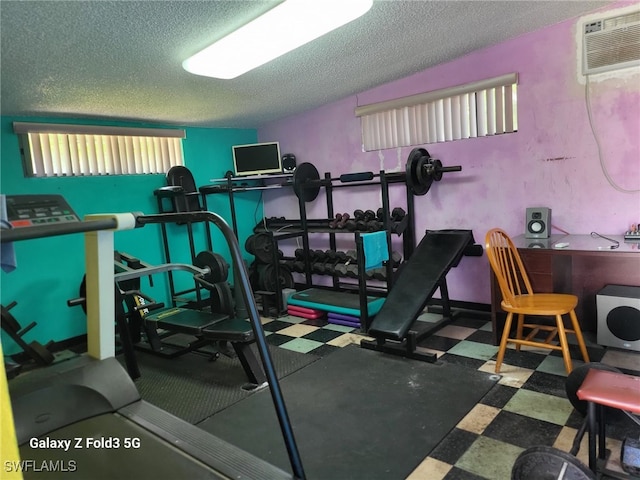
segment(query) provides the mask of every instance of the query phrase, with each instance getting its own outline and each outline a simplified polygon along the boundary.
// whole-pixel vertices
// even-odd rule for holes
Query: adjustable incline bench
[[[417,342],[441,328],[453,320],[451,313],[446,280],[446,276],[450,269],[457,266],[463,255],[481,256],[483,248],[476,244],[471,230],[441,230],[427,232],[401,270],[398,277],[380,310],[373,320],[368,331],[368,335],[374,337],[374,341],[362,340],[360,347],[434,363],[437,358],[435,354],[416,351]],[[430,300],[439,287],[443,308],[443,319],[418,332],[410,329]]]

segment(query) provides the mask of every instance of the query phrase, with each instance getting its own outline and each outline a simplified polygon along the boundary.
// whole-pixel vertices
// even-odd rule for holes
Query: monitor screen
[[[282,173],[282,166],[279,146],[278,142],[263,143],[232,146],[235,175],[237,176],[256,175],[261,174]]]

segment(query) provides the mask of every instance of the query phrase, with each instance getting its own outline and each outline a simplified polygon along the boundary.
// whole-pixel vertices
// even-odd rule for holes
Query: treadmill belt
[[[104,414],[59,429],[42,438],[70,440],[72,446],[66,451],[62,448],[51,449],[45,448],[32,449],[28,443],[20,447],[20,455],[22,459],[34,460],[34,468],[24,471],[24,480],[34,479],[38,480],[68,478],[74,477],[94,480],[133,479],[153,478],[157,480],[196,479],[216,479],[225,477],[191,458],[150,432],[118,415]],[[100,438],[111,443],[99,443]],[[129,448],[124,442],[130,442]]]

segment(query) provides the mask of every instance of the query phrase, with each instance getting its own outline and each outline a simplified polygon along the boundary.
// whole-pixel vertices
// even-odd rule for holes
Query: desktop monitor
[[[234,170],[236,176],[241,176],[267,174],[282,173],[282,162],[280,154],[279,142],[269,142],[267,143],[262,143],[232,146],[232,150],[233,154]]]

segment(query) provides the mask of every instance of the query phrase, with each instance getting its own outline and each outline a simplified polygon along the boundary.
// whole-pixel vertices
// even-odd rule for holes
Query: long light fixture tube
[[[222,79],[233,79],[247,72],[303,45],[363,15],[371,8],[373,0],[286,0],[259,17],[182,62],[183,68],[193,74]]]

